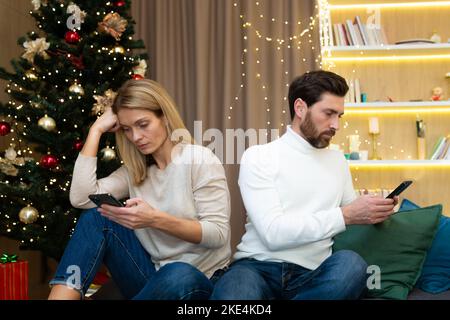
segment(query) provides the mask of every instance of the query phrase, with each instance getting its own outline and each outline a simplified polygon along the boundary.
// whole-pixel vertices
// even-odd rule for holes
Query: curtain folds
[[[194,121],[201,121],[202,132],[214,128],[223,133],[224,145],[232,142],[226,139],[226,130],[232,133],[237,129],[250,130],[263,130],[278,129],[281,135],[290,120],[287,97],[288,85],[295,77],[307,71],[317,69],[320,52],[318,36],[318,20],[311,20],[315,15],[315,1],[308,0],[133,0],[132,14],[136,22],[136,37],[144,40],[150,57],[148,77],[161,83],[174,98],[188,129],[194,134]],[[228,179],[232,202],[232,246],[237,245],[244,230],[245,214],[237,183],[240,156],[238,148],[234,147],[235,159],[227,163],[225,146],[222,153]],[[198,134],[194,137],[205,146],[212,142]],[[197,134],[201,131],[197,122]]]

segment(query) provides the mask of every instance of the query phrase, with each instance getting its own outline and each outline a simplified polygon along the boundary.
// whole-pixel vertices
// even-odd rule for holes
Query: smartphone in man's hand
[[[386,198],[390,198],[392,199],[396,196],[400,195],[403,191],[411,185],[413,181],[409,180],[405,181],[403,181],[400,185],[389,194]]]
[[[125,207],[123,206],[125,205],[115,198],[110,194],[92,194],[88,196],[90,200],[96,204],[99,207],[104,204],[105,204],[118,207]]]

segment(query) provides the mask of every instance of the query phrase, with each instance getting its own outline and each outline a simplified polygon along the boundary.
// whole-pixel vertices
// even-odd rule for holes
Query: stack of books
[[[381,25],[369,24],[363,24],[359,16],[356,16],[353,22],[348,19],[343,23],[339,23],[333,24],[334,44],[332,45],[341,46],[372,46],[387,45],[388,41],[384,29]]]

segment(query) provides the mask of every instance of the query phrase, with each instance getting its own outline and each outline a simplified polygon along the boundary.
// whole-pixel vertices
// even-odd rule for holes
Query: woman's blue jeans
[[[181,262],[166,264],[157,271],[148,252],[144,249],[133,231],[109,220],[101,216],[97,209],[90,209],[82,213],[74,232],[66,248],[55,275],[50,285],[62,284],[78,290],[83,297],[93,280],[102,263],[105,264],[121,292],[127,299],[144,300],[201,300],[208,299],[213,289],[211,281],[201,272],[196,268],[189,264]]]

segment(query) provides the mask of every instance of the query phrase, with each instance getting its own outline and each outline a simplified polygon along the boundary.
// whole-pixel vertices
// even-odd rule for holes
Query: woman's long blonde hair
[[[184,133],[182,137],[184,142],[192,143],[192,138],[188,132],[178,112],[174,101],[163,87],[158,83],[154,81],[145,79],[146,80],[128,80],[119,90],[112,107],[113,112],[117,114],[119,110],[123,108],[148,110],[153,112],[160,118],[164,115],[167,122],[168,139],[170,139],[174,130],[181,129]],[[133,177],[135,185],[141,184],[147,177],[147,168],[149,163],[154,163],[154,158],[150,155],[146,156],[141,153],[134,144],[129,141],[122,130],[116,131],[116,141],[120,157]]]

